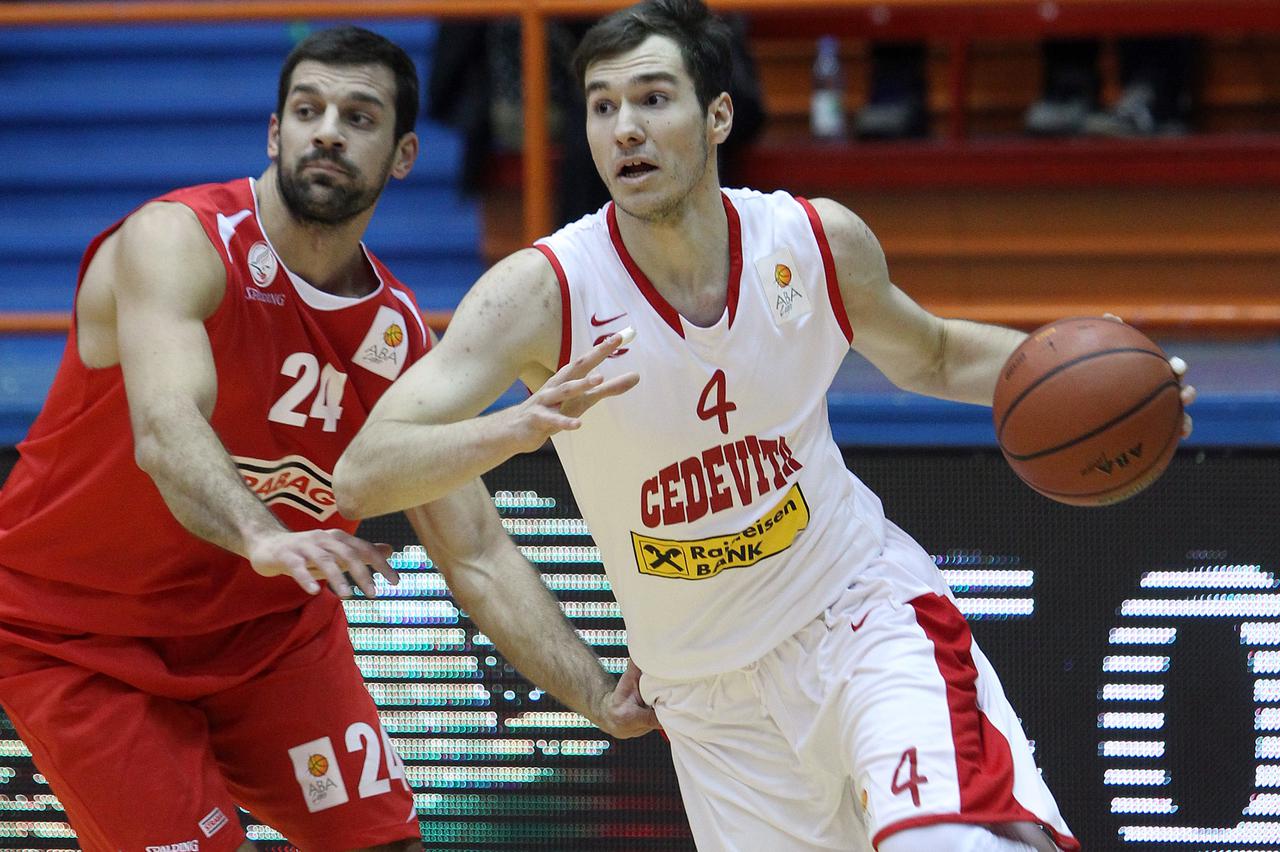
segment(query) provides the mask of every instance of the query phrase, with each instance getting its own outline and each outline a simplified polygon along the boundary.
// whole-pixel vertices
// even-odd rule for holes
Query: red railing
[[[969,45],[974,39],[992,36],[1245,31],[1280,32],[1280,0],[708,0],[717,11],[751,13],[755,32],[784,36],[829,32],[856,37],[881,38],[909,36],[945,40],[950,43],[950,138],[964,138]],[[630,0],[296,0],[134,0],[130,2],[0,2],[0,26],[51,25],[359,18],[519,18],[522,25],[522,65],[524,97],[523,232],[529,242],[548,232],[553,225],[552,162],[547,115],[548,88],[546,26],[548,19],[597,16],[630,5]],[[66,329],[70,319],[65,314],[0,313],[0,332],[35,332]],[[447,320],[447,314],[433,318],[439,324]],[[1280,326],[1280,309],[1273,322]]]

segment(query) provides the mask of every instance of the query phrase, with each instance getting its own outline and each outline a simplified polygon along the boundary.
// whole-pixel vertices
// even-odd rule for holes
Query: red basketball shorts
[[[87,635],[67,636],[0,624],[0,701],[64,808],[84,850],[141,852],[165,850],[232,850],[245,840],[235,809],[239,804],[307,851],[356,849],[420,836],[411,791],[357,667],[341,607],[319,598],[302,611],[273,615],[202,636],[143,639]]]

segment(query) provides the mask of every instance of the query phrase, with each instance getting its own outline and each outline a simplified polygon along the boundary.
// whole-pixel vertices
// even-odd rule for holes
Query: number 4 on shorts
[[[911,747],[904,751],[896,768],[890,790],[893,794],[897,795],[909,790],[911,794],[913,805],[917,807],[921,805],[919,786],[928,782],[928,778],[918,774],[918,756],[916,747]],[[901,778],[906,769],[906,779]]]

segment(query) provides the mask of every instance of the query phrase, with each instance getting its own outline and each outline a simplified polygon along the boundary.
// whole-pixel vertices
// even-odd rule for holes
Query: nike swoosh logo
[[[863,626],[869,615],[867,612],[858,623],[851,625],[852,631],[856,632]]]
[[[590,319],[591,326],[601,326],[617,320],[627,315],[628,313],[624,312],[612,317],[601,319],[593,314]]]

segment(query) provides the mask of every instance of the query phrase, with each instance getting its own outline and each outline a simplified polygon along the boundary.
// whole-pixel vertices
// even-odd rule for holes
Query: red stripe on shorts
[[[972,636],[967,622],[951,600],[941,595],[929,594],[910,600],[918,623],[935,648],[935,661],[945,682],[959,786],[960,810],[959,814],[934,814],[896,822],[882,828],[872,840],[876,847],[886,836],[911,828],[947,822],[966,823],[1028,822],[1043,825],[1039,819],[1016,800],[1013,794],[1014,768],[1008,741],[978,706],[976,681],[978,674],[972,655]],[[1048,826],[1044,826],[1058,845],[1064,850],[1079,850],[1079,844],[1074,838],[1060,834]]]

